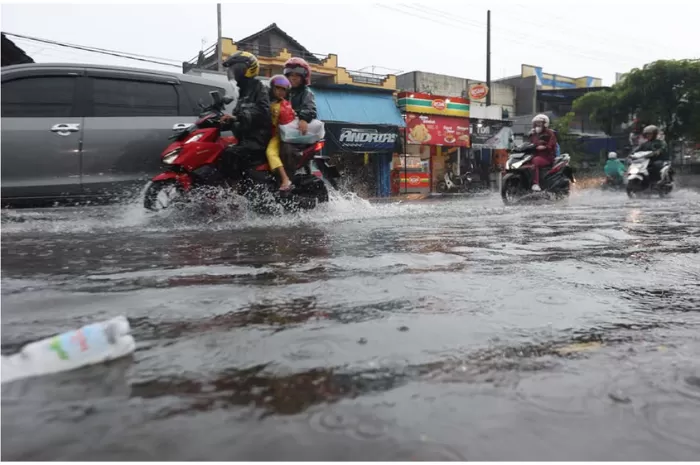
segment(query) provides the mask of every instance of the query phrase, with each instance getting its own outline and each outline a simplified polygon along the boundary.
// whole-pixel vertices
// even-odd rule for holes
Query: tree
[[[571,134],[569,130],[571,123],[575,117],[575,112],[569,112],[562,117],[558,118],[552,123],[551,127],[557,134],[557,140],[560,146],[561,153],[567,153],[570,155],[572,164],[578,168],[583,154],[581,144],[577,135]]]
[[[615,90],[606,89],[600,91],[587,93],[574,101],[573,108],[575,113],[582,114],[588,114],[591,120],[604,132],[609,136],[611,136],[615,128],[629,120],[629,114],[628,110],[622,107],[620,101],[618,94]]]
[[[574,101],[574,111],[578,113],[588,112],[593,120],[608,134],[619,124],[628,122],[634,117],[646,124],[654,124],[661,127],[668,138],[673,140],[682,138],[700,140],[700,60],[696,59],[689,60],[660,60],[646,65],[641,69],[634,69],[627,74],[622,81],[614,85],[611,90],[603,90],[587,94]]]

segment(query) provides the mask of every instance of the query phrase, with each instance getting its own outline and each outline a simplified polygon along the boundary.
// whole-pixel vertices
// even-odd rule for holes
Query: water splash
[[[237,230],[249,228],[286,227],[298,225],[326,224],[346,221],[406,215],[426,209],[418,205],[394,204],[375,205],[353,193],[340,193],[333,191],[330,195],[329,202],[318,206],[315,210],[274,216],[257,214],[247,208],[246,202],[241,197],[218,196],[214,202],[196,199],[182,211],[149,212],[143,207],[142,194],[120,204],[105,206],[62,207],[37,210],[3,210],[1,215],[3,234],[17,234],[37,232],[62,234],[135,230],[158,232],[210,229],[217,230]]]

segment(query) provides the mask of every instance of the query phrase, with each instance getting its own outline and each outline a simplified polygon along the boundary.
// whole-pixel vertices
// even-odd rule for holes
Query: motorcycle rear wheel
[[[175,205],[184,201],[184,191],[177,181],[171,179],[169,180],[152,182],[148,187],[144,195],[144,207],[150,211],[157,212],[172,208]]]

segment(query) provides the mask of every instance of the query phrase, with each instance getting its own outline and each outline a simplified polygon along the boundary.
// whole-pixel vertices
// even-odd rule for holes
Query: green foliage
[[[592,121],[598,125],[599,129],[609,135],[612,135],[614,128],[629,120],[629,112],[621,105],[619,96],[615,90],[604,89],[600,91],[587,93],[574,101],[573,108],[575,113],[583,114],[588,113]]]
[[[557,140],[560,146],[561,153],[567,153],[570,155],[572,164],[575,168],[579,168],[583,155],[582,143],[580,141],[577,135],[570,134],[569,129],[572,121],[575,117],[575,113],[570,112],[552,122],[551,128],[557,132]]]
[[[669,140],[681,139],[700,140],[700,60],[696,59],[689,60],[660,60],[646,65],[641,69],[634,69],[627,74],[621,82],[616,84],[612,88],[586,94],[575,101],[573,107],[576,113],[590,113],[592,120],[610,136],[615,126],[629,122],[634,117],[644,124],[655,124],[661,127]]]
[[[565,115],[556,119],[556,120],[552,122],[551,129],[555,130],[558,134],[565,135],[569,135],[569,128],[575,116],[575,113],[570,112]]]

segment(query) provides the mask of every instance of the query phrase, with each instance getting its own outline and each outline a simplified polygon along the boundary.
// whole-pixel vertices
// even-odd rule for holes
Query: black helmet
[[[245,78],[255,78],[259,73],[259,65],[257,57],[251,53],[244,51],[238,51],[225,60],[223,65],[227,70],[228,79],[233,80],[240,81]]]

